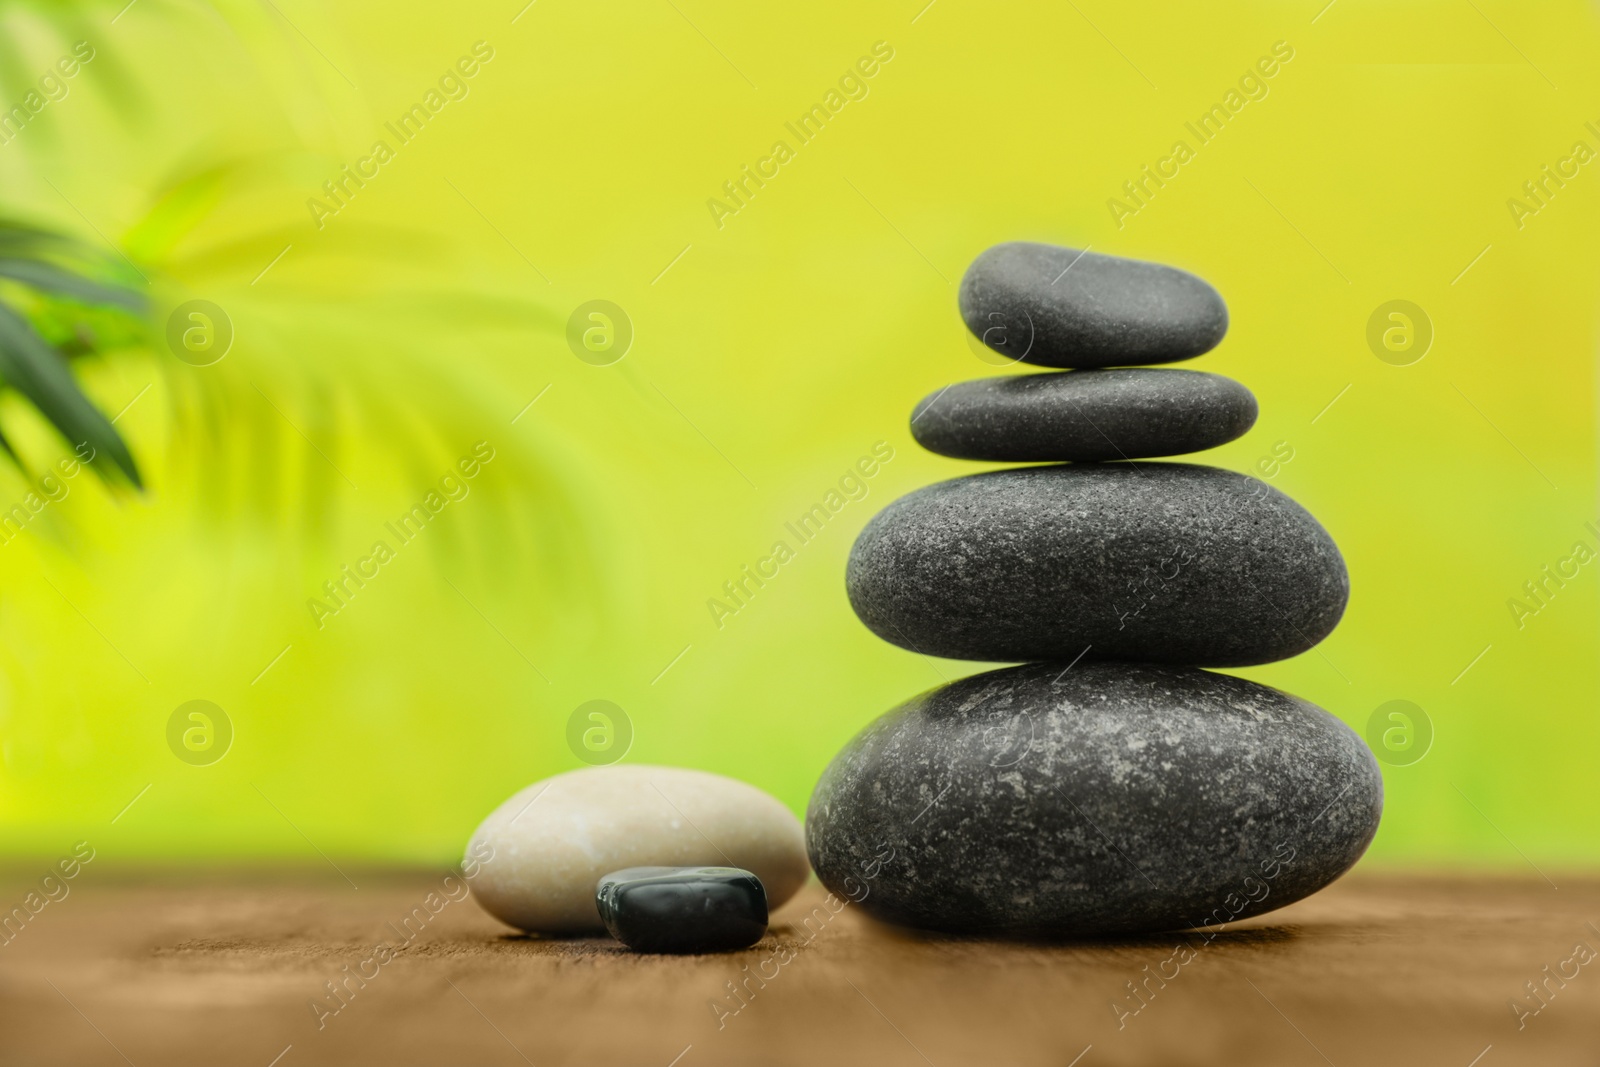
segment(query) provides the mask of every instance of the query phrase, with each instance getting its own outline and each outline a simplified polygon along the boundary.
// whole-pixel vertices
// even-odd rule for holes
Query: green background
[[[158,340],[83,366],[85,385],[131,441],[151,490],[113,493],[84,473],[0,549],[0,823],[7,852],[52,855],[85,838],[111,856],[452,861],[481,816],[528,782],[581,764],[566,743],[568,715],[585,700],[613,700],[633,722],[631,761],[695,766],[752,781],[799,810],[837,748],[880,711],[980,665],[923,658],[874,639],[849,611],[842,576],[852,538],[876,510],[915,487],[978,468],[916,449],[906,425],[914,401],[950,381],[1004,372],[974,355],[955,312],[955,284],[974,255],[999,240],[1036,239],[1180,265],[1217,285],[1234,321],[1221,347],[1189,366],[1238,377],[1261,401],[1258,426],[1203,460],[1242,471],[1285,446],[1294,453],[1271,480],[1321,519],[1346,553],[1353,593],[1343,624],[1314,652],[1239,674],[1304,695],[1362,731],[1376,707],[1400,698],[1424,708],[1436,736],[1423,760],[1385,768],[1388,806],[1370,863],[1574,866],[1597,860],[1596,565],[1586,565],[1519,628],[1507,601],[1581,540],[1593,547],[1597,165],[1587,164],[1520,226],[1507,202],[1600,124],[1594,6],[1476,1],[1205,4],[826,3],[782,10],[711,0],[449,4],[117,3],[3,5],[7,107],[79,38],[97,55],[0,153],[0,178],[10,211],[117,247],[150,279]],[[880,440],[894,456],[739,613],[717,626],[707,605]],[[199,297],[224,308],[236,334],[225,359],[200,369],[177,360],[158,338],[170,308]],[[576,359],[563,335],[571,311],[594,298],[624,307],[636,335],[624,360],[601,368]],[[224,708],[235,735],[221,762],[191,767],[167,748],[168,716],[194,698]],[[1425,359],[1394,367],[1367,346],[1368,317],[1394,298],[1419,304],[1435,331]],[[481,440],[495,456],[414,542],[399,547],[386,530]],[[894,57],[804,146],[785,130],[880,40]],[[494,53],[409,144],[384,130],[480,40]],[[1281,40],[1294,54],[1207,145],[1185,130]],[[320,629],[307,601],[382,538],[395,557]],[[706,202],[782,138],[795,156],[720,228]],[[307,202],[382,137],[394,156],[320,229]],[[1182,138],[1195,157],[1120,227],[1107,201]],[[36,468],[68,450],[11,396],[0,414]],[[4,469],[0,505],[25,497],[27,479]]]

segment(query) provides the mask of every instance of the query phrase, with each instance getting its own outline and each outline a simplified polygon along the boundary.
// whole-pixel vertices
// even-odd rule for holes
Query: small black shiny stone
[[[607,929],[618,940],[636,951],[659,953],[702,953],[728,951],[749,947],[765,935],[768,919],[767,897],[761,881],[749,871],[728,867],[673,867],[652,866],[623,869],[603,876],[597,886],[597,909]]]

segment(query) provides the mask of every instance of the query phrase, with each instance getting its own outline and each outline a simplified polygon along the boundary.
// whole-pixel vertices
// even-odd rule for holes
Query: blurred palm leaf
[[[118,471],[136,487],[143,484],[129,449],[106,416],[91,403],[69,371],[67,356],[90,354],[100,349],[101,336],[94,323],[108,311],[125,320],[112,328],[119,332],[138,332],[146,305],[142,296],[130,289],[95,277],[96,258],[68,239],[15,221],[0,220],[0,380],[24,395],[73,446],[87,444],[96,454],[109,456]],[[1,433],[0,447],[21,464]],[[107,477],[106,467],[96,466],[97,471]]]
[[[5,0],[0,6],[0,95],[9,109],[31,92],[41,92],[40,77],[54,73],[53,60],[70,52],[75,43],[88,41],[96,47],[105,40],[106,19],[122,5],[112,7],[89,0]],[[94,81],[103,91],[101,98],[123,121],[133,121],[147,102],[142,85],[120,55],[95,47],[92,68],[65,81],[65,94],[70,96],[78,77]],[[27,139],[52,148],[58,144],[58,132],[53,122],[29,122]]]
[[[488,439],[498,451],[494,478],[518,487],[515,493],[482,493],[450,523],[429,529],[430,550],[465,584],[475,580],[462,545],[501,588],[527,566],[559,611],[561,640],[577,640],[600,623],[590,593],[602,581],[590,529],[595,519],[563,462],[569,444],[511,419],[549,380],[499,372],[480,352],[513,336],[558,343],[563,317],[515,281],[480,269],[452,228],[433,219],[342,219],[336,232],[309,241],[305,198],[377,124],[367,99],[354,95],[310,39],[336,39],[309,4],[286,13],[263,0],[145,0],[96,44],[97,56],[80,77],[86,98],[54,140],[18,141],[22,157],[35,172],[73,173],[72,181],[96,187],[92,172],[70,168],[85,157],[125,159],[118,186],[141,189],[143,213],[131,202],[110,210],[113,247],[147,274],[149,284],[116,285],[120,260],[76,261],[62,239],[35,229],[0,226],[0,294],[15,287],[27,305],[14,304],[60,359],[99,351],[109,378],[153,375],[156,386],[143,406],[146,430],[126,429],[139,444],[152,507],[240,542],[269,530],[273,562],[318,579],[349,542],[380,531],[384,513],[415,501],[475,440]],[[152,355],[147,322],[129,311],[145,292],[159,310],[200,295],[224,307],[237,329],[229,356],[202,369]],[[97,12],[101,22],[125,8],[125,0],[0,0],[0,31],[12,22],[41,29],[34,63],[79,32],[65,12]],[[162,61],[159,46],[170,36],[204,42],[225,74]],[[40,204],[18,198],[35,211],[56,207],[47,193]],[[146,102],[129,115],[121,106],[128,98]]]

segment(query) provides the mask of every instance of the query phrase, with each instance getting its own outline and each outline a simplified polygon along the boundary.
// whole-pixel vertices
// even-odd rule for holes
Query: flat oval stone
[[[994,350],[1013,359],[1046,366],[1081,368],[1165,363],[1193,358],[1215,347],[1227,332],[1227,306],[1214,288],[1190,273],[1164,265],[1037,243],[1009,242],[987,249],[972,262],[963,278],[958,299],[961,315],[972,333]]]
[[[1382,811],[1383,785],[1375,760],[1360,738],[1339,720],[1304,700],[1245,680],[1194,669],[1140,664],[1033,664],[983,673],[926,693],[873,722],[833,760],[814,791],[806,821],[810,858],[822,882],[882,920],[943,931],[1089,936],[1170,930],[1237,920],[1278,908],[1326,886],[1360,859],[1376,830]]]
[[[1023,468],[978,474],[927,486],[892,503],[869,522],[851,549],[846,585],[854,611],[879,637],[914,651],[943,657],[998,661],[1113,659],[1206,666],[1248,666],[1293,656],[1312,647],[1336,626],[1348,598],[1348,577],[1338,549],[1321,525],[1294,501],[1265,483],[1230,471],[1178,463],[1120,463]]]
[[[954,458],[1011,462],[1096,461],[1178,455],[1208,449],[1238,438],[1254,425],[1259,411],[1253,394],[1239,382],[1214,374],[1186,370],[1129,368],[1090,370],[981,379],[954,384],[928,396],[916,406],[910,425],[913,436],[925,449]]]
[[[521,790],[492,812],[474,832],[466,854],[482,865],[472,882],[473,894],[486,912],[524,931],[561,934],[602,933],[605,929],[596,904],[596,885],[602,876],[628,867],[733,865],[756,874],[775,908],[795,895],[809,876],[801,826],[793,814],[775,798],[746,783],[702,771],[632,764],[580,769],[551,777]]]
[[[596,894],[596,907],[609,933],[635,951],[659,953],[704,953],[736,950],[755,944],[766,932],[768,920],[767,898],[761,881],[749,871],[725,867],[635,867],[601,877]]]

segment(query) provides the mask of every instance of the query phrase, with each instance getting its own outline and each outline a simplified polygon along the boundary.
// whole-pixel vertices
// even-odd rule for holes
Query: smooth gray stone
[[[1176,369],[1101,369],[980,379],[951,385],[925,398],[915,408],[910,425],[913,436],[926,450],[961,459],[1021,462],[1115,460],[1177,455],[1209,449],[1240,437],[1254,425],[1259,411],[1253,394],[1240,383],[1216,374]]]
[[[1041,663],[983,673],[924,694],[871,723],[830,764],[813,792],[806,820],[808,855],[822,882],[882,920],[948,932],[1088,936],[1170,930],[1237,920],[1281,907],[1326,886],[1358,861],[1376,832],[1384,801],[1381,777],[1372,753],[1350,728],[1305,700],[1245,680],[1194,669],[1135,664]]]
[[[1044,366],[1081,368],[1164,363],[1190,359],[1214,348],[1226,334],[1229,313],[1220,295],[1205,281],[1185,271],[1159,264],[1031,242],[1009,242],[988,249],[975,259],[963,277],[958,297],[961,314],[971,332],[996,351],[1010,358]]]
[[[654,953],[705,953],[730,951],[752,946],[766,934],[769,915],[765,889],[755,874],[739,868],[644,866],[612,872],[599,879],[596,892],[596,908],[610,935],[636,951]]]
[[[934,484],[896,500],[869,522],[853,546],[847,569],[847,591],[857,614],[879,637],[914,651],[949,658],[1006,661],[1112,659],[1204,666],[1242,666],[1287,658],[1311,648],[1335,627],[1348,600],[1348,578],[1340,552],[1325,530],[1301,506],[1265,483],[1233,472],[1198,465],[1144,462],[1036,467],[988,472]]]

